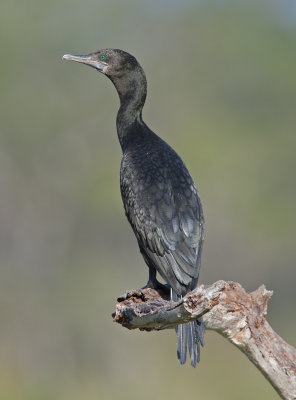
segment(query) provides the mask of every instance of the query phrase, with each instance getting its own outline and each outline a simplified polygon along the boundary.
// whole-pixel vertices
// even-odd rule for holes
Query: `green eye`
[[[101,61],[107,60],[106,59],[106,55],[102,54],[103,55],[99,55],[101,56],[99,57]]]

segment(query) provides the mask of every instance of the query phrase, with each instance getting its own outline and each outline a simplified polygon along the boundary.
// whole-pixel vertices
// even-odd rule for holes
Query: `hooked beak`
[[[66,54],[61,58],[64,60],[68,60],[77,62],[85,64],[90,66],[96,69],[101,72],[104,72],[104,68],[108,67],[107,66],[107,64],[97,60],[92,57],[92,54],[88,55],[76,55]]]

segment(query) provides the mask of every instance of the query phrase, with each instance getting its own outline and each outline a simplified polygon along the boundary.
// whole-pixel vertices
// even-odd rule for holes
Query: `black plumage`
[[[120,183],[122,198],[127,218],[137,238],[140,250],[149,269],[148,287],[159,286],[156,276],[157,271],[171,288],[173,300],[179,298],[196,287],[199,275],[203,240],[204,220],[202,206],[194,183],[184,163],[174,150],[164,141],[149,129],[142,119],[142,109],[145,103],[147,87],[144,71],[134,57],[127,53],[116,49],[106,49],[84,56],[65,55],[64,58],[89,65],[108,76],[114,84],[120,97],[120,106],[117,116],[117,131],[123,154],[120,173]],[[193,367],[199,360],[199,344],[203,344],[204,327],[201,318],[195,322],[175,327],[178,339],[177,348],[178,359],[182,365],[186,361],[187,346]]]

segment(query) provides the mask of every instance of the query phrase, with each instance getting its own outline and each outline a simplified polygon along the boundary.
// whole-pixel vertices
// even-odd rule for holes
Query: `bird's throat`
[[[136,126],[142,123],[142,111],[146,98],[147,89],[146,78],[142,69],[138,72],[137,76],[132,79],[121,80],[112,79],[113,82],[117,90],[120,100],[120,107],[116,118],[117,130],[119,139],[122,149],[126,146],[126,142],[132,133],[137,134]]]
[[[142,107],[140,108],[135,107],[131,102],[130,104],[121,106],[118,112],[116,121],[118,137],[123,153],[128,144],[128,141],[132,139],[133,136],[138,135],[139,130],[136,128],[143,124],[142,115]]]

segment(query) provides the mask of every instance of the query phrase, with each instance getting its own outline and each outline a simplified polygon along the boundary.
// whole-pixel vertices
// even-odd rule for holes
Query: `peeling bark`
[[[214,330],[221,334],[237,347],[252,361],[268,380],[282,398],[288,400],[296,400],[296,349],[287,343],[278,335],[272,329],[266,320],[267,308],[268,301],[272,295],[272,291],[268,291],[263,285],[253,292],[247,293],[239,283],[219,281],[209,286],[202,285],[189,293],[179,302],[172,302],[168,297],[168,293],[149,288],[130,291],[120,298],[113,315],[114,321],[129,329],[137,329],[149,331],[172,328],[176,325],[194,320],[202,316],[207,329]]]

